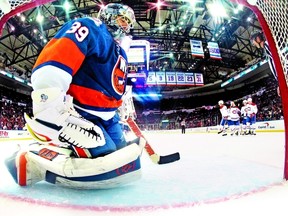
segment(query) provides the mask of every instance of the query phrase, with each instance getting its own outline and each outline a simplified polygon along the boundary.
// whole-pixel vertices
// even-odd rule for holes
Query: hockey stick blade
[[[158,164],[165,164],[174,162],[180,160],[180,154],[177,152],[169,155],[164,156],[160,156],[160,158],[158,162]]]
[[[145,147],[144,147],[150,158],[154,163],[161,164],[165,164],[174,162],[180,159],[180,155],[178,152],[164,156],[160,156],[157,154],[155,152],[148,142],[147,140],[142,133],[138,126],[135,122],[130,116],[127,120],[127,122],[130,128],[137,137],[143,137],[146,141]]]

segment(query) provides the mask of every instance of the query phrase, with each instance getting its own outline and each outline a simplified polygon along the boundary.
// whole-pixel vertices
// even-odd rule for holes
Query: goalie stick
[[[171,154],[163,156],[160,156],[154,152],[154,151],[150,145],[147,141],[147,140],[142,133],[135,121],[130,117],[126,120],[126,121],[128,125],[133,132],[137,137],[141,137],[145,139],[146,141],[145,147],[144,147],[150,158],[154,163],[161,164],[165,164],[169,163],[174,162],[180,159],[180,155],[178,152]]]

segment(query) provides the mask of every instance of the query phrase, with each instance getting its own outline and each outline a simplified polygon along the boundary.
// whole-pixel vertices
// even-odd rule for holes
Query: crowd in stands
[[[141,104],[137,103],[137,122],[142,129],[150,130],[151,129],[179,129],[181,120],[186,119],[186,128],[215,126],[218,125],[221,119],[221,115],[219,111],[218,102],[220,100],[224,100],[228,108],[230,106],[229,102],[234,101],[240,109],[241,108],[243,100],[252,97],[258,108],[257,121],[279,120],[283,118],[281,99],[277,94],[277,84],[273,78],[274,77],[267,77],[252,84],[248,85],[243,88],[225,92],[218,95],[213,94],[213,97],[199,98],[195,97],[178,99],[176,103],[171,103],[171,100],[162,100],[160,104],[152,105],[150,110],[146,103],[141,113]]]
[[[186,128],[201,127],[214,126],[219,124],[221,118],[217,101],[222,100],[228,102],[233,100],[240,108],[243,100],[251,96],[258,107],[257,121],[261,121],[278,120],[283,118],[282,110],[281,99],[277,94],[275,81],[270,77],[268,77],[249,85],[245,86],[241,90],[237,89],[232,91],[227,91],[218,95],[208,96],[175,99],[175,101],[171,104],[171,100],[163,99],[155,102],[145,103],[145,105],[135,101],[135,103],[137,114],[137,122],[141,129],[153,130],[166,129],[179,129],[181,120],[185,118],[186,124]],[[22,130],[25,125],[25,122],[23,116],[25,111],[30,117],[32,114],[32,103],[30,95],[26,95],[18,93],[14,90],[2,86],[0,89],[0,103],[1,107],[0,122],[0,129],[11,130]]]
[[[3,130],[21,130],[25,127],[24,113],[31,115],[32,111],[32,105],[30,97],[30,95],[26,95],[19,93],[15,92],[17,91],[2,86],[1,88],[0,86],[0,105],[1,109],[0,118],[0,129]]]
[[[30,80],[31,74],[31,70],[28,69],[26,65],[24,65],[24,68],[22,65],[15,67],[17,66],[11,65],[7,66],[7,64],[6,63],[9,58],[8,57],[5,53],[0,52],[0,70],[2,70],[9,73],[10,74],[14,77],[20,78],[28,82]]]

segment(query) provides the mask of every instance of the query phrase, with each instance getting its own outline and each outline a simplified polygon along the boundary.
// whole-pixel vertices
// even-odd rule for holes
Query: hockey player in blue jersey
[[[109,188],[138,179],[140,175],[140,163],[139,159],[145,140],[139,139],[129,145],[125,140],[117,112],[122,102],[121,98],[125,91],[127,74],[127,57],[125,51],[129,48],[130,32],[134,25],[135,19],[133,10],[126,5],[109,3],[98,12],[98,18],[81,18],[72,20],[65,24],[43,49],[34,66],[31,78],[33,89],[32,95],[33,107],[33,117],[25,116],[28,130],[37,142],[29,146],[28,150],[20,151],[7,160],[7,166],[17,183],[22,186],[30,185],[41,180],[70,187],[85,188]]]

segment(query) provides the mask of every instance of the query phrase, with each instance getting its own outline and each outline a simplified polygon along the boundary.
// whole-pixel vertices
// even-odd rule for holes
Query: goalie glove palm
[[[105,139],[102,130],[96,125],[80,116],[74,109],[72,103],[72,96],[66,96],[59,88],[50,88],[48,89],[43,89],[32,92],[33,106],[34,117],[32,120],[26,113],[24,117],[27,123],[27,127],[32,136],[39,142],[44,143],[52,143],[61,146],[67,146],[72,145],[83,148],[93,148],[105,145]]]

